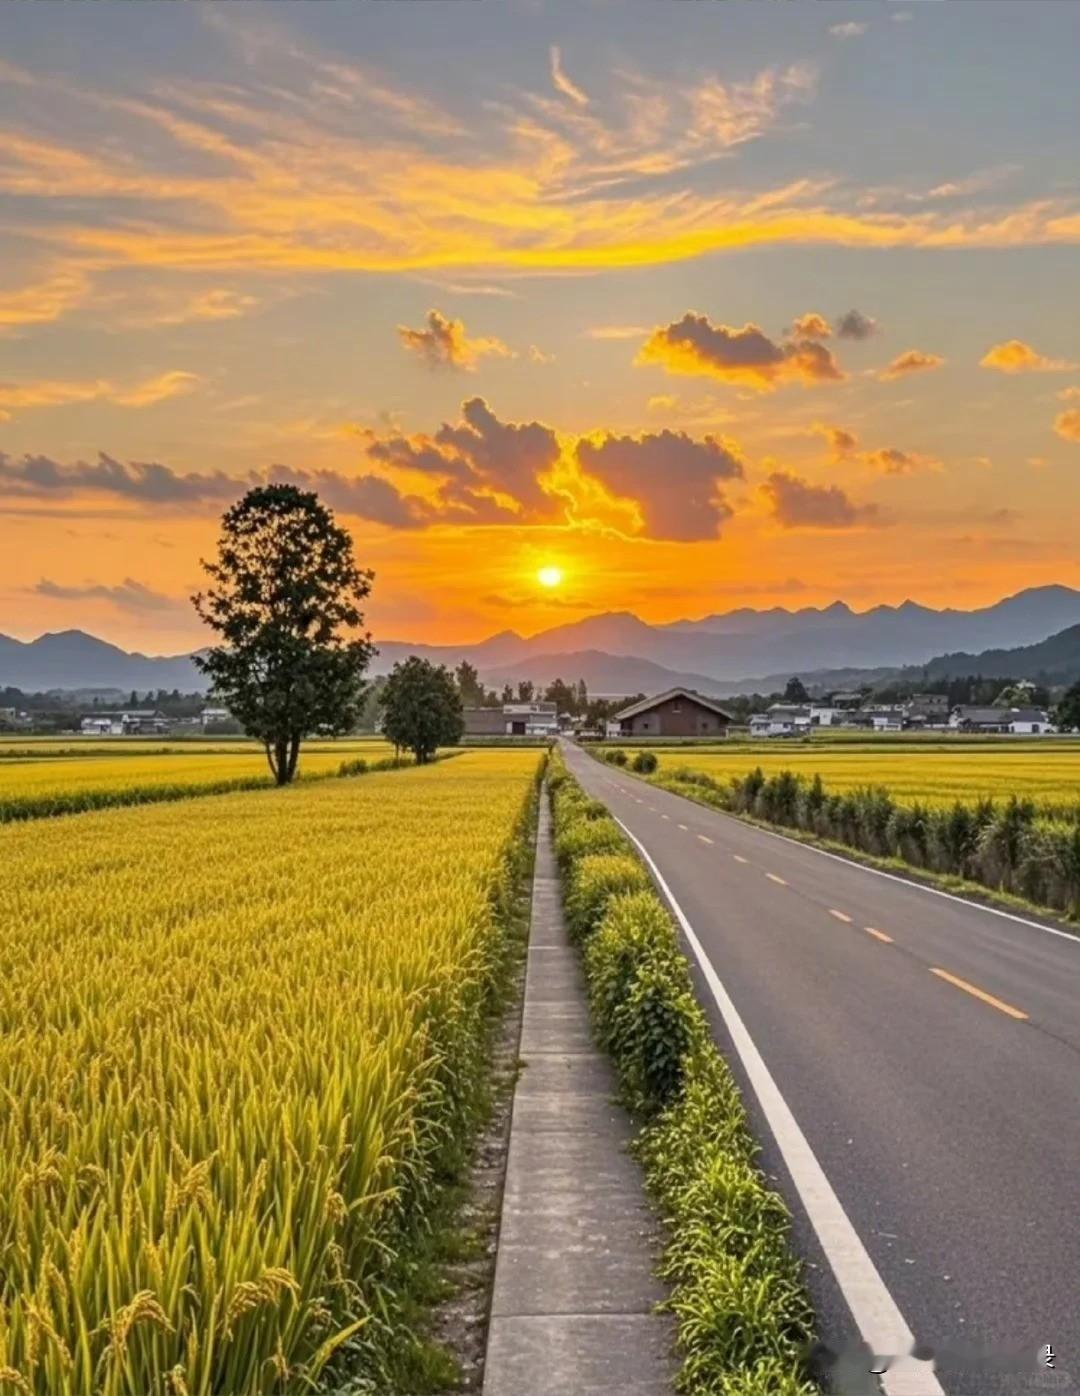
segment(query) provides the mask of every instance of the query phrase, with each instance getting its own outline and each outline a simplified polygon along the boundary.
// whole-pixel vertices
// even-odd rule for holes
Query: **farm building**
[[[678,737],[725,737],[733,717],[713,700],[681,686],[638,702],[615,714],[611,722],[618,723],[619,736]]]
[[[508,703],[498,707],[476,707],[463,709],[466,736],[501,736],[505,735],[555,737],[560,729],[556,703],[539,701],[528,703]]]
[[[1055,731],[1046,711],[1034,708],[1020,708],[961,706],[954,709],[949,719],[950,728],[967,732],[1042,735]]]
[[[750,721],[750,732],[752,736],[779,737],[802,735],[808,732],[812,724],[812,708],[808,705],[772,704],[765,714],[755,714]]]

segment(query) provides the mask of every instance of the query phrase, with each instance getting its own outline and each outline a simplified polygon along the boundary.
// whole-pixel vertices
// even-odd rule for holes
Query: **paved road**
[[[590,793],[604,800],[646,850],[691,927],[885,1286],[918,1342],[951,1354],[921,1388],[980,1396],[997,1392],[1080,1391],[1080,941],[894,880],[773,835],[647,784],[567,746],[567,762]],[[742,1081],[763,1148],[763,1163],[791,1204],[825,1342],[836,1348],[857,1337],[847,1290],[836,1279],[842,1268],[810,1224],[815,1205],[798,1193],[780,1129],[775,1135],[738,1052],[738,1035],[716,1009],[715,1030]],[[1055,1369],[1036,1368],[1036,1354],[1051,1343]],[[1024,1356],[1026,1370],[1002,1370],[1004,1353]],[[990,1370],[970,1357],[975,1349],[996,1354]],[[713,1006],[702,975],[703,1000]]]

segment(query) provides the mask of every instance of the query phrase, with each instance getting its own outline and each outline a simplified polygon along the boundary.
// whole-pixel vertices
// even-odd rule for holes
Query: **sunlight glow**
[[[544,588],[554,588],[560,585],[563,579],[562,569],[553,565],[546,565],[538,570],[537,579]]]

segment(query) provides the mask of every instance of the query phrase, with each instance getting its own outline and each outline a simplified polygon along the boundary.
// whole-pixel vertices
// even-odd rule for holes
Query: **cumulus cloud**
[[[106,601],[121,610],[133,613],[152,613],[169,611],[187,607],[186,600],[155,591],[137,580],[130,577],[115,585],[88,583],[84,585],[63,585],[42,577],[31,590],[33,594],[51,599],[79,601],[96,600]]]
[[[561,52],[558,46],[552,45],[549,52],[550,62],[550,73],[554,87],[561,93],[579,106],[586,106],[590,103],[587,94],[570,79],[566,74],[562,64]]]
[[[773,517],[786,529],[808,528],[833,530],[854,528],[874,520],[877,511],[874,505],[859,506],[853,503],[844,491],[836,486],[815,486],[789,472],[775,471],[760,488],[769,503]]]
[[[644,532],[650,537],[686,541],[713,538],[732,510],[719,488],[719,481],[744,477],[743,463],[734,444],[710,436],[698,441],[684,433],[667,430],[635,437],[607,435],[597,439],[583,438],[577,445],[577,461],[584,472],[598,480],[611,495],[632,499],[638,507]]]
[[[783,383],[798,382],[806,386],[839,380],[845,377],[827,347],[814,339],[796,337],[777,343],[751,322],[738,329],[712,324],[706,316],[688,312],[678,321],[653,331],[640,350],[636,362],[658,364],[671,373],[702,375],[768,392]]]
[[[857,435],[848,429],[835,425],[816,422],[810,431],[821,436],[829,443],[831,458],[834,464],[861,463],[884,474],[902,474],[933,466],[938,463],[928,456],[894,447],[885,447],[863,450]]]
[[[1050,358],[1037,352],[1031,345],[1017,339],[1013,339],[992,346],[980,361],[980,366],[1009,374],[1017,374],[1031,372],[1068,372],[1076,369],[1076,364],[1063,360]]]
[[[861,36],[867,31],[868,25],[864,22],[848,21],[830,26],[829,31],[833,36],[842,39],[849,39]]]
[[[1062,439],[1072,442],[1080,442],[1080,409],[1070,409],[1061,413],[1055,418],[1054,429]]]
[[[878,328],[877,321],[863,314],[856,309],[852,309],[840,316],[837,322],[837,334],[841,338],[857,341],[863,341],[875,334]]]
[[[945,361],[943,357],[933,353],[913,349],[904,352],[894,358],[888,366],[879,373],[879,379],[890,380],[921,372],[934,370],[942,366]]]
[[[435,442],[439,447],[449,448],[466,461],[479,482],[517,500],[530,512],[540,517],[550,516],[553,505],[552,497],[539,485],[538,477],[548,471],[559,457],[559,443],[554,429],[539,422],[509,423],[500,421],[483,398],[473,397],[462,404],[462,421],[453,426],[444,423],[435,435]]]
[[[793,333],[797,338],[812,339],[826,339],[832,336],[832,328],[827,319],[816,312],[809,312],[795,319],[793,326]]]
[[[857,436],[849,430],[840,426],[822,423],[816,423],[811,430],[816,434],[824,437],[828,443],[833,461],[839,463],[852,459],[858,453],[859,443]]]
[[[432,309],[427,313],[425,329],[414,329],[403,325],[398,327],[398,335],[405,348],[416,354],[431,368],[447,368],[473,371],[481,358],[488,357],[512,357],[511,350],[497,338],[469,337],[462,321],[443,316],[438,310]]]

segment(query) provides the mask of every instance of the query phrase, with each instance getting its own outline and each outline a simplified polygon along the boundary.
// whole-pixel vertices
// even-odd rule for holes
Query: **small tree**
[[[383,710],[383,734],[395,744],[413,752],[418,764],[427,763],[440,746],[457,744],[464,731],[461,698],[453,678],[445,666],[436,666],[416,656],[395,664],[379,697]]]
[[[224,514],[216,562],[202,564],[214,586],[192,598],[197,612],[223,638],[223,644],[195,657],[197,665],[210,678],[215,697],[234,715],[246,732],[262,741],[277,785],[285,785],[295,777],[302,739],[316,731],[338,735],[353,729],[360,712],[364,693],[363,672],[375,651],[368,635],[347,637],[364,624],[360,605],[370,592],[373,573],[356,566],[351,538],[315,494],[284,484],[253,488]]]
[[[483,704],[486,693],[484,687],[480,682],[477,669],[466,660],[462,660],[454,672],[457,685],[463,704],[469,707],[478,707]]]
[[[794,675],[788,681],[784,691],[784,701],[790,704],[804,705],[810,701],[810,696],[801,679]]]

